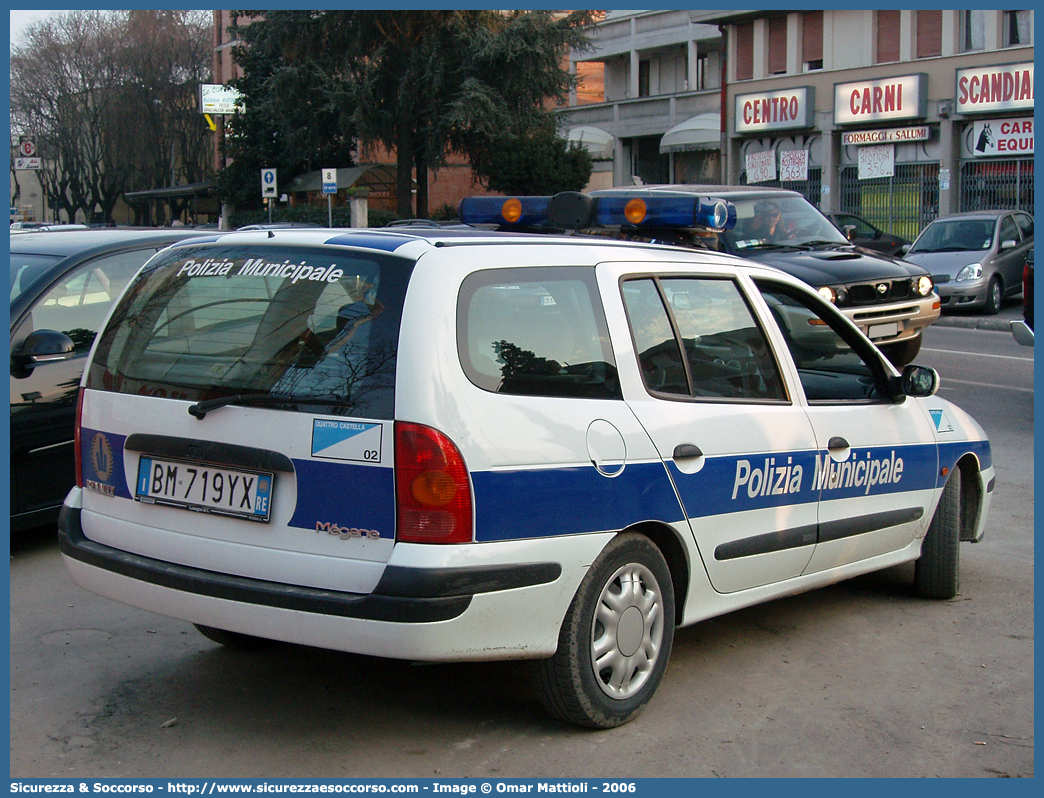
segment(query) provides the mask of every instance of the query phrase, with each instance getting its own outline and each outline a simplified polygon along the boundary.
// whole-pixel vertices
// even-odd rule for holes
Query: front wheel
[[[995,275],[990,280],[987,288],[986,299],[983,309],[984,315],[994,315],[998,314],[1002,306],[1003,294],[1003,287],[1000,278]]]
[[[553,657],[535,664],[534,683],[540,700],[548,712],[563,721],[594,728],[614,728],[634,718],[654,694],[666,668],[673,641],[675,618],[673,583],[665,559],[657,547],[646,537],[629,533],[614,538],[590,568],[571,603],[560,631],[558,649]]]
[[[917,595],[924,598],[950,599],[957,595],[959,584],[960,497],[961,491],[961,474],[959,468],[954,468],[949,477],[922,545],[921,554],[915,565],[914,585]]]

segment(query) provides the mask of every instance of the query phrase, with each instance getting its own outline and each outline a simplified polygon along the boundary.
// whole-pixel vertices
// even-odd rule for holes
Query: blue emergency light
[[[461,222],[468,225],[493,224],[500,226],[529,227],[547,226],[548,222],[548,206],[550,198],[546,196],[502,197],[489,196],[485,197],[467,197],[462,199],[458,207],[458,215]]]
[[[677,227],[681,228],[698,227],[718,231],[730,229],[735,226],[737,217],[734,205],[724,199],[706,197],[631,195],[598,196],[596,218],[598,225],[610,227],[650,228]]]

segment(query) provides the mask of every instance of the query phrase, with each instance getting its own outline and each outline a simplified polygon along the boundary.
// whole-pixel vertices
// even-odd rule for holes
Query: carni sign
[[[835,84],[834,119],[835,124],[865,124],[904,119],[920,118],[926,116],[928,77],[925,73],[840,84]]]

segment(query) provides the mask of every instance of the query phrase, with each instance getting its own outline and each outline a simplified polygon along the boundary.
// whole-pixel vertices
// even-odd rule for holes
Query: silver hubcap
[[[618,569],[604,586],[596,607],[592,628],[591,656],[597,683],[604,693],[614,699],[626,699],[639,691],[650,676],[660,653],[663,637],[664,613],[661,592],[657,581],[650,570],[641,564],[630,563]]]

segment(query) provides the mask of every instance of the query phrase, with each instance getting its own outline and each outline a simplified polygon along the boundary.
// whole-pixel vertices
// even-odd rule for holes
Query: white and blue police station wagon
[[[975,420],[937,395],[936,372],[911,364],[900,375],[850,320],[796,278],[728,255],[596,236],[503,233],[463,227],[243,232],[198,239],[163,250],[146,265],[119,300],[95,343],[78,402],[77,484],[66,500],[59,528],[63,559],[77,585],[120,602],[193,623],[207,638],[236,647],[271,639],[368,655],[423,661],[532,659],[535,691],[553,716],[580,725],[609,728],[631,720],[650,699],[666,669],[676,627],[913,560],[917,595],[948,599],[958,591],[959,542],[980,540],[995,481],[990,444]],[[564,207],[608,226],[681,216],[679,224],[724,228],[736,219],[728,203],[711,199],[606,201],[575,194]],[[552,211],[549,198],[468,198],[461,205],[462,221],[536,225]]]

